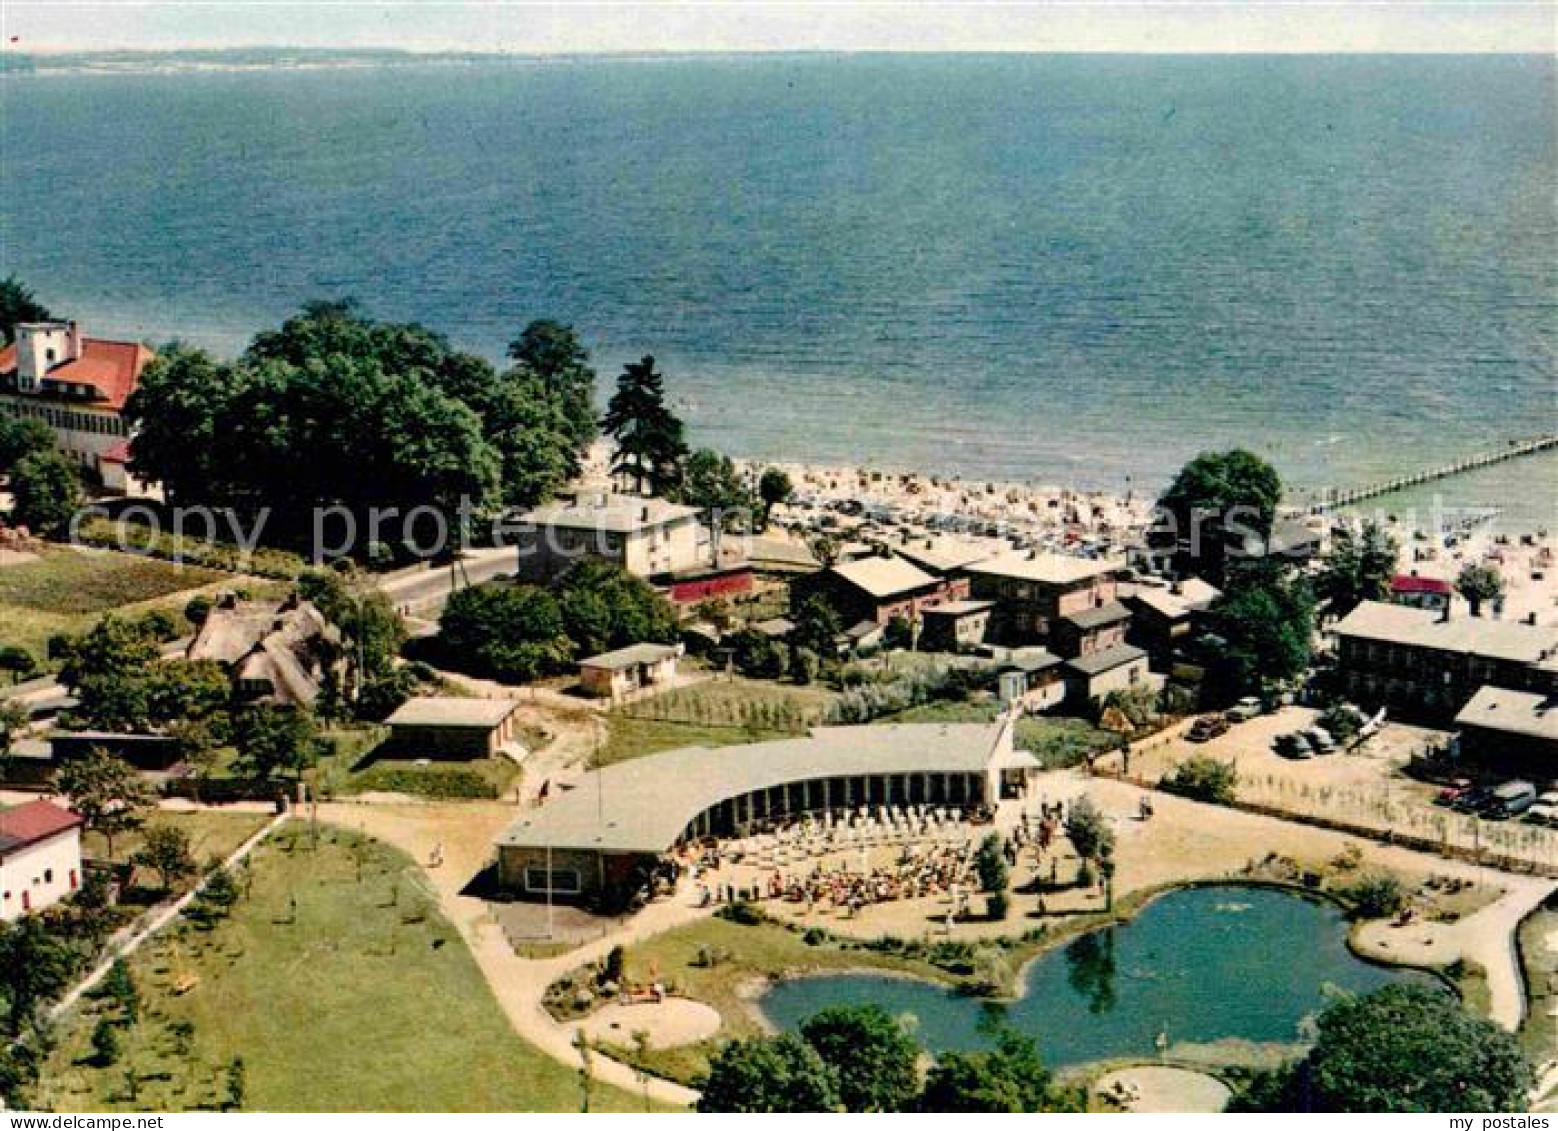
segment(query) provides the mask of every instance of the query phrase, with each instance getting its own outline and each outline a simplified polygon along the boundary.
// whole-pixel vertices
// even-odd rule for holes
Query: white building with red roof
[[[37,800],[0,811],[0,920],[11,921],[54,904],[79,888],[82,874],[81,841],[82,818],[76,813],[45,800]]]
[[[122,412],[154,352],[140,343],[84,337],[74,321],[21,323],[16,328],[17,340],[0,351],[0,410],[17,417],[41,420],[54,431],[60,449],[101,475],[121,479],[129,430]]]

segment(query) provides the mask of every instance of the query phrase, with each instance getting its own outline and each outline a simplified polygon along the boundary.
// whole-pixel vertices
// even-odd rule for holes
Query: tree
[[[1398,559],[1399,547],[1394,538],[1377,522],[1369,519],[1356,534],[1349,528],[1338,528],[1317,585],[1318,595],[1327,602],[1331,613],[1337,616],[1344,616],[1363,601],[1378,601],[1386,598]]]
[[[992,832],[984,837],[976,852],[974,863],[982,892],[1004,892],[1009,878],[1009,868],[1006,856],[1006,842],[1000,833]]]
[[[696,1107],[701,1112],[756,1113],[773,1112],[805,1113],[838,1111],[840,1104],[838,1075],[808,1043],[794,1036],[783,1036],[732,1041],[724,1046],[711,1061],[709,1076]]]
[[[1238,774],[1233,762],[1223,762],[1206,755],[1193,755],[1178,766],[1161,784],[1164,790],[1197,800],[1220,804],[1229,804],[1235,799]]]
[[[1213,612],[1217,631],[1224,644],[1211,658],[1210,673],[1214,693],[1229,699],[1263,690],[1269,685],[1297,678],[1308,668],[1311,655],[1314,624],[1314,603],[1306,580],[1272,563],[1243,568]]]
[[[8,345],[16,339],[16,325],[23,323],[50,321],[52,317],[48,309],[39,302],[30,288],[13,274],[0,281],[0,345]]]
[[[317,728],[311,715],[301,708],[261,703],[250,707],[234,717],[234,738],[238,753],[238,765],[245,774],[263,780],[284,776],[295,780],[318,760]]]
[[[1269,539],[1282,493],[1281,479],[1269,463],[1247,450],[1202,453],[1185,465],[1158,501],[1158,518],[1149,534],[1149,544],[1174,551],[1182,569],[1201,575],[1217,585],[1222,584],[1230,540],[1251,536],[1264,544]]]
[[[1258,1086],[1237,1099],[1229,1110],[1264,1110],[1351,1113],[1460,1113],[1525,1111],[1534,1080],[1532,1069],[1514,1035],[1490,1021],[1474,1016],[1448,991],[1415,984],[1392,984],[1361,997],[1340,1000],[1320,1014],[1317,1041],[1305,1059],[1259,1082]]]
[[[120,1051],[120,1044],[117,1026],[107,1017],[99,1019],[93,1030],[91,1039],[94,1063],[101,1068],[111,1066],[117,1061]]]
[[[132,1025],[138,1021],[141,1003],[139,992],[127,963],[121,958],[116,958],[105,977],[100,990],[101,995],[111,1000],[119,1007],[126,1022]]]
[[[666,405],[663,376],[655,370],[653,357],[645,356],[639,361],[625,366],[601,424],[603,431],[612,437],[615,445],[612,473],[632,479],[637,492],[665,497],[681,484],[683,462],[687,455],[683,423]]]
[[[405,624],[389,597],[374,585],[356,567],[309,571],[299,578],[298,595],[313,605],[342,635],[342,655],[346,662],[352,701],[360,700],[365,684],[390,676],[395,669],[396,658],[407,639]]]
[[[184,829],[175,825],[153,824],[145,829],[142,848],[131,857],[134,864],[146,867],[157,873],[162,890],[169,891],[175,885],[195,875],[198,869],[190,845],[189,835]]]
[[[542,588],[521,585],[491,584],[462,589],[451,595],[441,615],[439,645],[444,654],[467,666],[472,672],[506,680],[526,681],[558,671],[572,658],[572,644],[564,629],[563,615],[554,596]]]
[[[76,968],[76,958],[66,940],[51,931],[43,919],[36,915],[24,915],[13,923],[0,925],[0,988],[8,1005],[9,1031],[12,1036],[18,1035],[38,1004],[56,997],[68,984]]]
[[[1090,798],[1083,796],[1072,802],[1067,812],[1065,820],[1065,831],[1079,857],[1085,861],[1098,859],[1112,852],[1114,836],[1102,813]]]
[[[13,684],[34,672],[37,667],[37,662],[31,653],[25,648],[15,645],[0,645],[0,671],[5,671],[11,674]]]
[[[1480,616],[1483,604],[1487,602],[1499,602],[1504,594],[1504,584],[1502,576],[1495,567],[1476,563],[1468,563],[1461,571],[1456,580],[1456,589],[1467,602],[1473,617]]]
[[[246,1098],[246,1073],[243,1058],[235,1056],[229,1064],[225,1074],[225,1090],[222,1107],[226,1111],[242,1109]]]
[[[753,505],[752,495],[730,458],[710,449],[698,449],[687,459],[682,482],[677,494],[683,503],[701,509],[710,527],[728,531],[740,531],[750,528]]]
[[[153,802],[153,793],[136,769],[127,762],[100,748],[93,748],[84,755],[67,761],[57,773],[56,786],[71,800],[71,808],[82,817],[85,827],[105,837],[108,857],[114,857],[114,837],[144,824],[144,811]]]
[[[788,474],[783,469],[771,467],[764,470],[758,482],[758,495],[763,505],[762,516],[762,524],[765,529],[770,523],[773,508],[778,505],[787,504],[794,495],[794,486]]]
[[[797,648],[806,648],[821,656],[831,656],[837,653],[837,639],[843,630],[836,613],[828,602],[818,593],[803,600],[795,614],[796,626],[791,637],[791,644]]]
[[[668,602],[645,581],[611,562],[585,557],[576,562],[555,581],[553,588],[563,620],[565,634],[581,657],[641,642],[671,643],[677,639],[677,615]]]
[[[1059,1097],[1051,1089],[1051,1074],[1043,1065],[1034,1041],[1004,1029],[997,1037],[997,1048],[988,1051],[943,1053],[929,1072],[919,1105],[922,1111],[942,1113],[1027,1113],[1056,1110]]]
[[[21,459],[33,453],[53,450],[55,446],[54,433],[43,421],[34,419],[22,419],[5,414],[0,416],[0,475],[8,474]]]
[[[11,489],[13,497],[12,517],[15,524],[24,525],[45,536],[55,535],[67,527],[80,506],[83,498],[80,476],[76,465],[59,450],[51,449],[34,451],[18,460],[11,471]]]
[[[13,741],[29,724],[30,716],[26,708],[19,702],[7,699],[0,701],[0,757],[11,754]]]
[[[536,320],[527,325],[518,338],[509,344],[508,354],[522,372],[534,378],[559,404],[573,450],[583,453],[593,441],[597,430],[594,402],[597,375],[589,363],[589,355],[572,327],[549,320]]]
[[[1361,876],[1340,890],[1339,894],[1351,904],[1354,915],[1363,919],[1385,918],[1396,914],[1406,905],[1407,895],[1399,878],[1387,873],[1370,873]]]
[[[799,1033],[837,1077],[839,1101],[847,1112],[893,1112],[909,1110],[917,1092],[919,1046],[904,1030],[901,1024],[877,1004],[831,1007],[818,1012],[802,1024]]]

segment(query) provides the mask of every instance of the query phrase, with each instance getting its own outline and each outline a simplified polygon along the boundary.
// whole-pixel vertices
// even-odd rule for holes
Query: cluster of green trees
[[[511,367],[501,373],[485,359],[455,350],[443,336],[416,324],[374,323],[348,302],[310,304],[276,330],[261,332],[237,361],[219,361],[202,351],[174,344],[150,364],[126,410],[138,432],[131,457],[134,473],[162,483],[172,502],[227,508],[253,520],[268,508],[267,535],[299,539],[311,533],[315,509],[342,508],[363,519],[375,508],[405,515],[419,506],[434,506],[453,517],[465,504],[476,518],[502,505],[533,505],[577,473],[583,452],[596,432],[593,411],[594,372],[573,330],[551,322],[532,323],[510,346]]]
[[[576,659],[641,642],[672,643],[677,637],[677,617],[669,603],[644,581],[613,564],[596,559],[581,559],[546,587],[497,583],[471,587],[452,594],[441,616],[438,646],[447,663],[475,673],[505,680],[524,681],[563,671]]]
[[[1258,1076],[1230,1105],[1230,1111],[1373,1113],[1445,1112],[1525,1112],[1533,1082],[1532,1069],[1515,1037],[1495,1023],[1472,1015],[1447,991],[1414,984],[1396,984],[1359,998],[1340,1000],[1320,1014],[1316,1044],[1301,1061]]]
[[[735,1041],[725,1045],[714,1059],[697,1108],[704,1112],[1007,1112],[1082,1111],[1082,1096],[1076,1091],[1055,1086],[1032,1041],[1006,1029],[998,1033],[992,1050],[941,1053],[922,1080],[918,1064],[924,1052],[902,1023],[876,1005],[830,1007],[804,1022],[798,1034]]]

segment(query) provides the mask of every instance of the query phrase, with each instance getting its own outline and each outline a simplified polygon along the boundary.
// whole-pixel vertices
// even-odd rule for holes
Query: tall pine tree
[[[679,487],[687,451],[683,422],[666,406],[663,376],[655,370],[653,357],[646,356],[638,362],[626,364],[602,422],[602,429],[616,442],[612,473],[632,478],[638,493],[665,495]]]

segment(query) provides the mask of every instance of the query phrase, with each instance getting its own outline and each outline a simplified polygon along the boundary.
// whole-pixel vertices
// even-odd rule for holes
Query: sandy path
[[[1134,1087],[1137,1097],[1123,1109],[1133,1113],[1222,1113],[1231,1095],[1231,1090],[1217,1078],[1203,1073],[1169,1066],[1141,1065],[1118,1070],[1101,1078],[1094,1090],[1100,1095],[1106,1095],[1118,1082]]]

